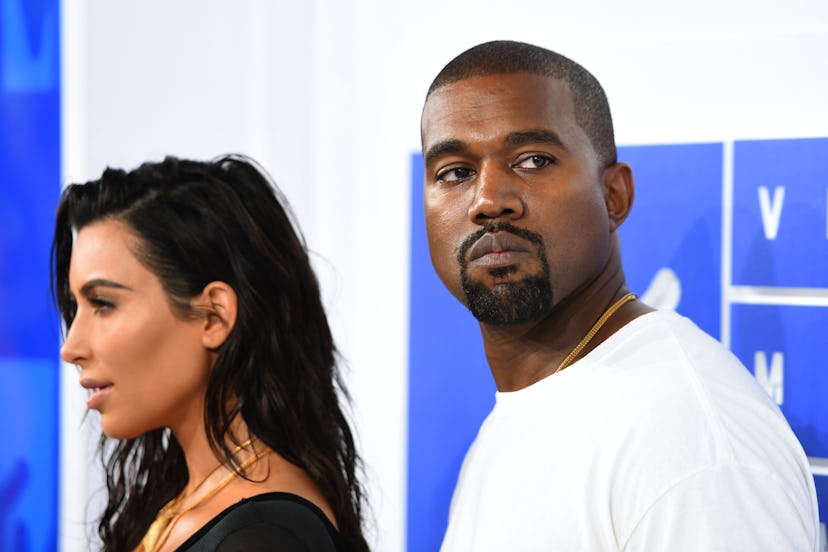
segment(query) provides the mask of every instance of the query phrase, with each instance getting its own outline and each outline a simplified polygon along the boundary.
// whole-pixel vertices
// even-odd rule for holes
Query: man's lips
[[[468,258],[470,263],[481,264],[501,264],[513,262],[530,255],[533,248],[528,241],[509,232],[498,232],[494,233],[487,233],[480,237],[472,246],[469,251]]]

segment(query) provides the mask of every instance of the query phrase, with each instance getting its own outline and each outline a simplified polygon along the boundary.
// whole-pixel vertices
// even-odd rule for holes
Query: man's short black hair
[[[436,90],[446,85],[468,78],[498,74],[529,73],[561,80],[568,84],[573,97],[576,121],[590,140],[602,167],[608,167],[617,161],[617,156],[611,115],[606,95],[598,80],[583,67],[570,59],[555,52],[530,44],[513,41],[492,41],[475,46],[458,55],[442,69],[429,87],[427,98]]]

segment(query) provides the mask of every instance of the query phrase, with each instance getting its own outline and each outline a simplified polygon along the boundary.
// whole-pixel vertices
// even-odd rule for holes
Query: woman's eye
[[[93,297],[88,300],[92,306],[94,311],[96,314],[106,310],[114,307],[114,304],[102,298],[98,297]]]
[[[529,169],[537,169],[542,168],[554,163],[555,161],[552,157],[545,155],[536,154],[538,155],[531,155],[521,160],[514,165],[516,168]]]
[[[440,182],[458,182],[470,177],[473,173],[472,169],[461,167],[446,170],[437,174],[437,180]]]

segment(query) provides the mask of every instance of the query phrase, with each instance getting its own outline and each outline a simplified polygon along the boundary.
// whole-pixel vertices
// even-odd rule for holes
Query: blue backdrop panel
[[[6,384],[0,392],[0,419],[6,420],[7,442],[0,460],[0,550],[31,551],[56,550],[58,447],[58,332],[48,293],[48,259],[56,198],[60,189],[59,128],[59,13],[57,0],[0,0],[0,181],[4,193],[0,209],[0,372]]]
[[[51,361],[19,359],[0,361],[0,370],[6,383],[0,390],[0,419],[15,421],[4,426],[7,439],[6,451],[0,458],[0,551],[56,551],[56,514],[57,484],[56,461],[58,454],[58,443],[56,437],[56,398],[58,394],[58,383],[55,377],[55,363]]]
[[[820,519],[823,524],[828,520],[828,476],[815,476],[815,484],[818,498],[819,516]]]
[[[422,201],[423,161],[418,153],[412,156],[412,216],[409,381],[409,403],[407,548],[409,552],[429,552],[438,550],[446,526],[450,500],[463,457],[485,416],[493,407],[495,388],[484,354],[476,320],[444,287],[432,268],[426,239]]]
[[[624,267],[630,289],[640,296],[647,290],[659,269],[670,269],[678,280],[680,298],[675,310],[690,318],[711,335],[720,339],[721,255],[722,225],[722,170],[723,148],[721,144],[688,144],[680,145],[627,146],[619,148],[619,159],[632,165],[635,184],[635,197],[632,211],[620,230]]]
[[[795,287],[828,287],[828,216],[825,211],[828,200],[828,138],[815,139],[750,141],[735,142],[734,148],[733,281],[734,285]]]
[[[809,456],[828,457],[828,360],[828,341],[821,336],[828,324],[828,309],[823,307],[735,305],[732,308],[732,350],[754,373],[760,381],[767,380],[771,390],[782,390],[776,397],[783,412]],[[781,353],[774,362],[774,353]],[[757,362],[757,352],[761,355]]]

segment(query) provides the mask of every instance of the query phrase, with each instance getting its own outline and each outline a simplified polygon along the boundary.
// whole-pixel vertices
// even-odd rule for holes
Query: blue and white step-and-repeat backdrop
[[[0,191],[0,345],[0,418],[3,424],[4,450],[0,457],[0,551],[52,551],[57,549],[59,370],[57,353],[59,329],[49,295],[48,260],[55,206],[60,187],[60,116],[59,9],[57,0],[0,0]]]
[[[619,158],[632,164],[636,185],[635,207],[620,232],[629,287],[651,304],[677,310],[730,347],[777,402],[796,433],[812,463],[823,522],[828,519],[828,368],[828,211],[828,138],[636,146],[619,147]],[[426,242],[422,208],[422,158],[412,155],[412,228],[408,496],[408,551],[437,550],[445,526],[451,494],[464,453],[493,402],[495,389],[488,370],[476,322],[444,288],[432,270]]]
[[[828,304],[828,138],[789,139],[797,130],[784,139],[705,143],[671,143],[621,147],[621,157],[633,165],[637,186],[636,207],[620,233],[630,287],[655,305],[680,311],[731,348],[781,407],[812,461],[823,520],[828,519],[828,383],[826,373]],[[55,205],[60,190],[61,142],[60,2],[56,0],[0,0],[0,191],[0,371],[6,384],[0,387],[0,417],[5,423],[5,451],[0,457],[0,552],[57,550],[64,535],[58,536],[59,462],[59,329],[48,292],[48,255]],[[494,389],[475,320],[446,291],[433,272],[427,250],[422,212],[422,163],[418,153],[411,158],[412,219],[407,464],[407,549],[413,552],[436,550],[445,527],[450,497],[464,453],[494,401]],[[102,40],[110,35],[91,31],[117,27],[122,9],[104,1],[80,19],[78,34]],[[91,87],[108,78],[107,67],[121,67],[122,57],[93,48],[77,61],[104,69],[74,76]],[[319,36],[329,65],[337,67],[350,34],[313,33],[310,18],[296,36]],[[98,132],[88,150],[97,152],[122,118],[106,127],[110,112],[93,102],[81,122],[94,121]],[[149,15],[140,23],[154,29],[156,9],[170,10],[168,4],[149,3],[138,10]],[[325,121],[337,96],[323,96],[327,101],[308,112]],[[243,17],[228,23],[228,30],[246,38],[252,34]],[[214,97],[235,106],[239,91],[235,86]],[[186,5],[173,15],[184,20],[193,15]],[[315,79],[339,74],[323,65]],[[355,13],[381,12],[356,2]],[[395,66],[403,46],[389,49]],[[457,49],[441,45],[440,60]],[[216,142],[206,141],[202,151],[213,151]],[[273,34],[267,24],[260,29],[262,36]],[[353,125],[342,125],[353,139]],[[523,20],[512,29],[524,33]],[[308,54],[299,61],[318,60]],[[143,136],[154,145],[156,136]]]

